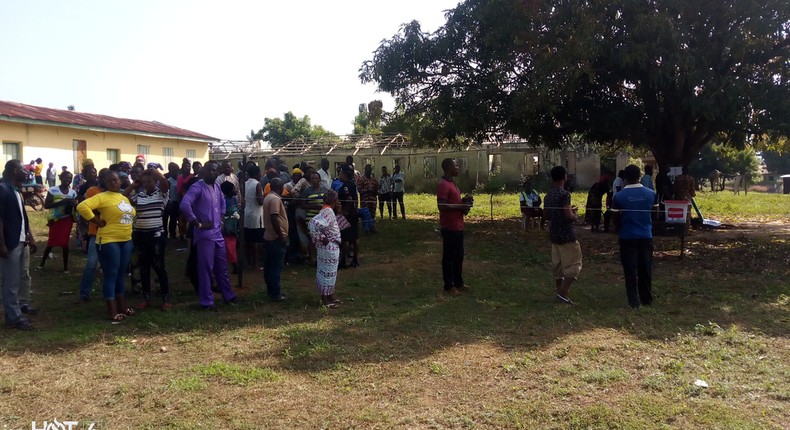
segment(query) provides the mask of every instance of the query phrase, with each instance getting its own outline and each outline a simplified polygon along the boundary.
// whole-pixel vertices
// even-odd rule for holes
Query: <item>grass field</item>
[[[1,329],[0,352],[0,423],[4,429],[29,428],[32,420],[79,420],[100,422],[99,428],[206,428],[239,429],[283,428],[654,429],[782,429],[790,422],[790,219],[790,196],[751,193],[747,196],[701,195],[698,202],[706,216],[737,225],[731,230],[692,233],[684,260],[678,260],[678,238],[656,237],[654,306],[636,311],[627,308],[615,236],[577,229],[585,257],[582,275],[571,291],[576,306],[554,304],[546,231],[519,232],[515,196],[495,196],[494,223],[489,222],[488,196],[478,196],[466,233],[465,278],[473,291],[455,299],[441,295],[441,241],[436,231],[435,201],[429,196],[406,196],[410,219],[379,222],[379,235],[362,237],[362,267],[339,272],[337,295],[345,301],[339,310],[320,309],[313,285],[313,268],[287,267],[282,282],[290,300],[282,305],[265,302],[261,272],[246,274],[244,287],[236,291],[245,301],[214,313],[202,312],[183,273],[184,254],[171,252],[168,256],[175,306],[170,312],[150,309],[116,326],[106,322],[98,287],[89,305],[74,305],[84,258],[74,250],[70,274],[59,273],[60,260],[49,261],[43,271],[34,271],[35,333]],[[39,241],[45,240],[43,215],[31,213]],[[771,227],[743,227],[744,222],[768,222]],[[583,206],[586,196],[577,192],[573,203]],[[706,381],[707,389],[694,384],[696,380]]]

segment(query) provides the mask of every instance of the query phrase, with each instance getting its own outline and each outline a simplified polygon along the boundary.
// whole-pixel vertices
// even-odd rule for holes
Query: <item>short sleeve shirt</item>
[[[573,221],[565,217],[564,209],[563,208],[571,204],[571,196],[569,192],[563,188],[553,187],[546,195],[544,202],[544,210],[550,222],[550,239],[552,243],[559,244],[571,243],[576,241],[576,239],[573,225]]]
[[[614,196],[612,203],[612,210],[622,210],[620,213],[620,224],[619,237],[622,239],[648,239],[652,238],[652,223],[651,212],[655,198],[655,192],[652,190],[640,184],[628,185]]]
[[[444,177],[440,179],[437,188],[437,202],[441,200],[448,204],[462,204],[460,191],[454,182]],[[454,231],[464,231],[463,211],[459,209],[449,209],[447,210],[440,210],[440,227],[447,230]]]
[[[271,192],[265,197],[263,206],[264,218],[264,240],[272,241],[277,240],[282,237],[287,237],[288,233],[289,223],[288,225],[287,214],[283,202],[280,196],[273,192]],[[280,228],[280,232],[275,232],[271,220],[271,215],[277,214],[279,219]]]

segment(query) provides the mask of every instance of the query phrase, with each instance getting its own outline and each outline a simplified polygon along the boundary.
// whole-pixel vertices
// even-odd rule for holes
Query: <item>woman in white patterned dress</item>
[[[339,261],[341,237],[335,213],[340,209],[338,195],[335,191],[329,190],[324,195],[323,199],[324,205],[320,212],[310,220],[308,226],[311,238],[317,250],[317,261],[316,286],[319,291],[322,305],[328,308],[336,308],[342,302],[334,298],[335,285]]]

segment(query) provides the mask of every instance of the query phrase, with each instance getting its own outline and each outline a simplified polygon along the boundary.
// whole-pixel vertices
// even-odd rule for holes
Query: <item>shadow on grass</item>
[[[465,277],[473,291],[454,299],[441,294],[441,243],[435,219],[379,222],[379,235],[362,236],[362,267],[339,272],[337,296],[345,301],[340,309],[328,311],[321,309],[313,285],[314,269],[301,266],[286,268],[283,277],[284,290],[290,295],[289,303],[275,304],[266,302],[261,272],[247,273],[245,288],[237,290],[244,301],[239,306],[222,308],[217,314],[200,311],[191,286],[183,277],[185,253],[169,252],[168,261],[175,305],[172,311],[147,310],[117,326],[103,320],[104,308],[96,287],[92,304],[74,305],[83,257],[73,258],[71,275],[53,272],[60,260],[51,261],[49,268],[34,273],[34,300],[43,312],[34,318],[37,332],[4,331],[0,347],[5,354],[64,352],[98,342],[112,343],[116,338],[133,336],[208,335],[239,330],[277,329],[281,342],[272,350],[262,346],[241,358],[255,360],[278,357],[280,367],[301,373],[366,363],[418,360],[454,346],[485,342],[506,350],[525,351],[546,346],[568,334],[603,328],[619,330],[641,339],[667,339],[713,320],[721,326],[732,324],[774,336],[787,336],[788,316],[787,306],[790,247],[785,238],[700,234],[689,237],[687,258],[677,260],[677,238],[657,238],[654,277],[655,306],[635,311],[627,308],[615,235],[589,233],[577,228],[585,257],[583,273],[572,289],[575,307],[554,303],[547,232],[540,231],[520,232],[515,221],[469,223],[467,227]]]

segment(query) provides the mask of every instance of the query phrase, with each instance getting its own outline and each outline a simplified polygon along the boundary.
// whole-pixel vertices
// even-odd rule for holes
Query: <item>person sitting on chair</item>
[[[540,228],[543,228],[543,210],[540,206],[542,202],[540,197],[537,192],[533,189],[531,181],[528,180],[523,183],[524,190],[519,195],[520,206],[522,214],[522,229],[531,229],[533,220],[538,218]]]

